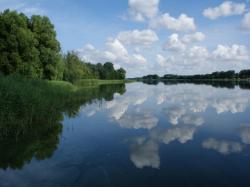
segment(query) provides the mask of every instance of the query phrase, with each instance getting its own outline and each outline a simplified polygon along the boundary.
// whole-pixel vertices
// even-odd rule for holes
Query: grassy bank
[[[97,86],[101,85],[114,84],[121,84],[133,82],[135,81],[131,80],[108,80],[92,79],[80,79],[82,80],[75,81],[74,84],[75,85],[78,87],[82,87]]]
[[[37,125],[46,124],[53,124],[57,123],[63,119],[63,113],[69,116],[73,116],[77,114],[81,106],[87,103],[90,103],[97,99],[112,100],[114,93],[119,93],[121,94],[125,92],[125,85],[116,83],[112,85],[107,85],[109,81],[102,81],[91,87],[75,85],[68,82],[60,81],[51,81],[28,79],[18,76],[0,76],[0,126],[1,136],[11,133],[19,129],[24,130],[21,128],[8,128],[12,126],[26,126],[37,124]],[[16,135],[22,132],[15,132]]]
[[[48,81],[36,79],[29,79],[19,76],[0,76],[0,150],[4,150],[0,156],[0,168],[21,168],[27,163],[31,161],[34,155],[36,159],[42,160],[50,157],[57,148],[62,130],[62,122],[65,115],[72,117],[77,116],[81,108],[81,107],[89,103],[105,100],[112,100],[115,93],[123,94],[125,91],[125,84],[100,85],[89,87],[82,87],[74,85],[68,82],[60,81]]]

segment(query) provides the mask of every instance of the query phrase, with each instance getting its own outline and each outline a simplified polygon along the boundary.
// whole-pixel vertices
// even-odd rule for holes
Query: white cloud
[[[104,62],[110,58],[107,59],[103,52],[96,49],[94,47],[92,44],[86,44],[83,48],[75,50],[75,51],[81,59],[87,62],[97,63],[98,62]]]
[[[150,25],[153,28],[159,28],[163,27],[167,29],[176,31],[181,32],[194,31],[196,28],[195,21],[194,23],[194,18],[190,17],[189,18],[186,14],[182,14],[177,18],[175,18],[171,16],[167,13],[165,13],[151,20]]]
[[[222,45],[218,45],[216,49],[212,52],[212,57],[216,60],[221,60],[238,61],[244,61],[249,60],[249,54],[247,49],[246,46],[242,45],[234,44],[232,46]]]
[[[91,44],[86,44],[84,48],[86,49],[84,50],[88,50],[91,51],[95,50],[95,47]]]
[[[128,1],[129,7],[129,15],[131,19],[138,22],[142,22],[143,21],[147,18],[152,18],[157,15],[157,14],[159,10],[158,8],[160,0],[130,0]]]
[[[180,39],[178,34],[176,33],[173,34],[168,37],[168,40],[164,47],[166,49],[168,49],[174,51],[182,51],[186,49],[186,44],[182,42],[182,40]]]
[[[42,9],[37,7],[26,7],[24,8],[19,10],[19,11],[24,13],[28,15],[44,15],[45,13],[46,12]]]
[[[92,44],[88,44],[81,49],[76,50],[81,58],[85,61],[94,63],[110,61],[114,63],[116,67],[121,67],[125,68],[129,76],[139,76],[145,74],[149,74],[153,72],[161,74],[172,73],[180,74],[180,72],[184,74],[209,73],[212,71],[220,71],[226,69],[233,69],[237,71],[241,69],[247,69],[250,62],[250,57],[249,52],[246,46],[241,44],[225,45],[220,44],[210,51],[204,46],[197,45],[193,42],[199,42],[204,39],[203,34],[198,34],[197,33],[182,35],[175,33],[171,34],[168,38],[167,42],[164,44],[163,49],[165,49],[166,54],[162,54],[162,51],[158,51],[155,47],[153,51],[151,48],[141,46],[139,47],[133,44],[126,46],[117,38],[109,38],[106,43],[106,47],[102,50],[98,50]],[[136,43],[140,42],[146,44],[146,40],[141,39],[135,42]],[[196,67],[194,71],[194,66]]]
[[[133,62],[138,64],[145,65],[148,63],[145,57],[144,57],[140,54],[133,54],[132,58],[133,56]]]
[[[149,45],[153,43],[154,42],[158,41],[159,39],[157,35],[153,30],[148,29],[146,30],[140,30],[124,31],[120,32],[117,37],[118,40],[125,44],[129,44],[144,45]]]
[[[209,138],[202,143],[202,147],[208,149],[212,149],[219,152],[219,153],[223,154],[238,153],[242,151],[243,149],[243,145],[240,143],[232,141],[222,140],[217,140],[213,138]]]
[[[246,10],[246,5],[243,3],[237,3],[230,1],[226,1],[216,7],[211,8],[211,7],[206,9],[203,11],[203,15],[208,18],[213,20],[218,18],[219,17],[223,17],[235,15],[239,15],[243,14]]]
[[[119,60],[123,61],[124,62],[129,62],[129,58],[127,49],[125,48],[121,42],[117,39],[109,39],[106,43],[106,44],[108,51],[106,51],[106,55],[107,53],[109,56],[113,56],[114,60],[113,58],[114,61]]]
[[[178,51],[178,52],[186,50],[188,44],[190,44],[194,42],[200,42],[204,40],[205,39],[205,35],[203,33],[199,32],[194,32],[196,33],[184,35],[183,37],[180,37],[179,34],[175,33],[171,34],[168,38],[168,40],[164,47],[166,49],[168,49],[174,51]],[[194,52],[198,51],[199,52],[205,53],[206,49],[201,47],[192,47],[190,51],[191,53]],[[195,56],[197,55],[192,55]]]
[[[182,40],[183,40],[183,42],[187,43],[196,42],[200,42],[204,40],[205,40],[206,37],[205,34],[204,34],[201,32],[196,32],[192,34],[188,34],[184,36]]]
[[[206,47],[200,46],[194,46],[190,48],[188,52],[188,57],[194,59],[195,61],[195,59],[199,60],[201,59],[205,59],[209,57],[209,53]]]
[[[171,60],[166,58],[160,54],[157,54],[156,57],[156,61],[159,66],[163,68],[167,68],[171,66],[170,61]]]
[[[245,14],[243,20],[242,19],[241,25],[242,29],[246,30],[250,30],[250,12],[249,12]]]

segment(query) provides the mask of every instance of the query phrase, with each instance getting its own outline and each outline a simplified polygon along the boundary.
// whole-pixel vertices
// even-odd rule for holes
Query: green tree
[[[64,59],[65,65],[63,79],[67,81],[74,82],[75,80],[89,78],[91,75],[91,71],[87,66],[87,65],[80,60],[76,53],[72,52],[68,52]]]
[[[104,73],[104,79],[110,79],[108,80],[114,79],[115,75],[115,70],[112,63],[111,62],[107,62],[103,65]]]
[[[119,68],[117,71],[118,77],[116,78],[121,79],[125,79],[126,77],[126,72],[123,68]]]
[[[24,75],[28,77],[41,77],[42,74],[41,69],[39,62],[39,52],[36,47],[36,43],[34,35],[28,27],[29,25],[29,19],[23,14],[19,14],[15,11],[6,10],[0,14],[0,28],[1,26],[0,33],[0,71],[4,74],[8,75],[9,74],[18,73]]]
[[[49,18],[45,16],[40,16],[36,15],[31,17],[30,22],[30,28],[31,30],[34,34],[36,42],[36,48],[38,49],[39,53],[39,58],[42,66],[43,72],[43,78],[52,80],[53,79],[61,79],[63,70],[62,59],[60,52],[60,44],[57,40],[56,37],[56,33],[54,29],[54,25],[50,22]]]

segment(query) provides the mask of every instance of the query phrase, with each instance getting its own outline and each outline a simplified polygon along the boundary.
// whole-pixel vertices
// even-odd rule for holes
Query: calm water
[[[165,85],[161,83],[154,85],[149,85],[141,83],[126,84],[126,92],[124,86],[120,89],[107,86],[101,90],[100,94],[104,94],[105,96],[96,97],[74,108],[74,112],[62,112],[57,124],[48,126],[46,123],[32,127],[33,130],[14,137],[6,135],[2,138],[0,146],[0,187],[40,187],[51,186],[55,187],[70,186],[87,186],[91,187],[100,186],[124,187],[157,186],[205,186],[212,187],[233,186],[250,187],[250,90],[237,86],[181,84]],[[112,90],[108,94],[106,90]]]

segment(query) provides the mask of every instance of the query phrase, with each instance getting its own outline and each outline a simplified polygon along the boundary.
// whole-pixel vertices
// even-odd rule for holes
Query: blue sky
[[[194,0],[125,0],[76,0],[72,1],[64,0],[0,0],[0,11],[7,8],[23,12],[29,16],[33,14],[40,14],[48,16],[54,24],[57,32],[58,41],[60,41],[63,52],[70,50],[76,51],[83,60],[95,63],[100,62],[110,61],[114,62],[115,67],[124,67],[127,71],[129,77],[138,76],[151,73],[157,73],[161,75],[168,73],[188,74],[199,73],[206,73],[218,70],[225,70],[232,69],[239,70],[245,68],[250,68],[250,1],[246,0],[231,1],[213,0],[204,0],[200,1]]]

